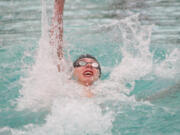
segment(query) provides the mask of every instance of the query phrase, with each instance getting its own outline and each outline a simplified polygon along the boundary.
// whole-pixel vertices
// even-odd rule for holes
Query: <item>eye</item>
[[[85,66],[86,64],[87,63],[83,61],[79,61],[79,65],[81,66]]]
[[[95,69],[96,68],[99,66],[98,63],[94,63],[96,62],[92,63],[92,65]]]

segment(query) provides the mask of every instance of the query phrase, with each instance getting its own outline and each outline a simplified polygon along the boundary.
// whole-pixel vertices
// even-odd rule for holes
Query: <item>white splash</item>
[[[171,79],[178,78],[178,77],[180,74],[180,69],[179,71],[180,63],[180,49],[176,48],[168,55],[166,55],[166,59],[160,63],[157,63],[155,66],[154,70],[155,74],[163,78],[169,78]]]
[[[39,47],[37,51],[37,56],[35,57],[36,61],[32,68],[29,72],[29,76],[27,78],[23,79],[23,87],[21,91],[20,90],[20,94],[22,97],[18,99],[18,109],[30,108],[34,108],[34,110],[36,110],[40,107],[44,107],[48,105],[52,99],[51,98],[55,96],[57,92],[57,89],[53,89],[56,84],[57,83],[53,80],[58,80],[57,74],[56,76],[53,75],[58,73],[57,72],[57,68],[52,57],[52,52],[53,48],[49,45],[49,43],[48,27],[45,9],[46,7],[45,3],[43,1],[42,16],[42,34],[41,38],[39,42]]]
[[[110,80],[112,80],[112,82],[118,82],[124,87],[123,89],[125,93],[128,93],[134,89],[135,84],[135,80],[138,80],[142,78],[152,72],[152,65],[153,67],[152,59],[152,55],[149,49],[149,45],[151,40],[152,25],[142,26],[139,20],[139,16],[140,15],[136,14],[113,24],[114,26],[119,28],[122,34],[123,45],[120,50],[123,56],[121,63],[113,69],[110,76]],[[126,84],[130,86],[127,88]]]

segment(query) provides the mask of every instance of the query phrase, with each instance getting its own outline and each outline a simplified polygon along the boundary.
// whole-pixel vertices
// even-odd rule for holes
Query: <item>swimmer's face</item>
[[[78,61],[78,63],[79,61],[81,65],[81,62],[83,66],[80,66],[74,68],[74,78],[81,84],[85,86],[89,86],[93,84],[95,81],[99,79],[99,75],[100,75],[99,69],[98,69],[96,64],[98,64],[94,59],[88,58],[83,58]],[[83,65],[83,62],[87,64],[85,66],[85,64]]]

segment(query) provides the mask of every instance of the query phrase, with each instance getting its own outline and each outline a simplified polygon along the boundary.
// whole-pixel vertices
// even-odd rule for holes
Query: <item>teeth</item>
[[[91,74],[91,72],[86,72],[86,74]]]
[[[92,75],[92,72],[87,71],[86,73],[85,71],[85,75]]]
[[[92,74],[89,72],[84,73],[87,75],[88,75]]]

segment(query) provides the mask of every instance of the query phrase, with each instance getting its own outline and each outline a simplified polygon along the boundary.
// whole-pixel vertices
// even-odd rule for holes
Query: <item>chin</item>
[[[90,78],[83,80],[83,82],[84,84],[89,86],[93,84],[94,82],[95,81],[91,78]]]

